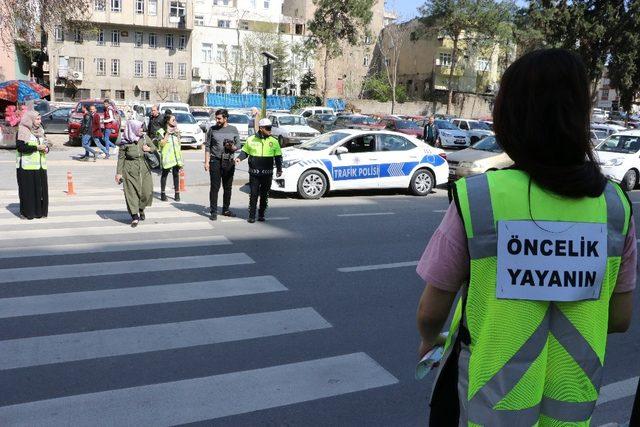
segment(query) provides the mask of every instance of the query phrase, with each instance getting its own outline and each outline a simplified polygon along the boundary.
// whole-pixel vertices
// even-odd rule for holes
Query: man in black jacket
[[[435,146],[439,139],[439,132],[434,122],[434,116],[430,116],[427,123],[424,128],[424,133],[423,137],[425,142],[430,145]]]
[[[97,156],[96,151],[91,148],[92,134],[92,116],[88,110],[86,105],[82,103],[82,111],[83,115],[81,123],[80,132],[81,137],[82,141],[82,145],[85,150],[85,152],[82,156],[78,157],[78,160],[89,160],[91,157],[95,163]]]
[[[164,115],[160,113],[157,105],[152,105],[149,117],[149,122],[147,128],[147,135],[150,139],[154,139],[158,136],[157,134],[158,130],[164,126],[164,119],[165,121]]]

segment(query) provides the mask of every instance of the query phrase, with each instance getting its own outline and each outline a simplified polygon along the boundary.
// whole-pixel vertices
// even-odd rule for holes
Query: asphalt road
[[[51,153],[51,212],[48,220],[18,221],[11,153],[0,152],[0,283],[0,418],[2,425],[307,425],[424,426],[432,376],[421,382],[413,378],[419,337],[415,328],[415,309],[423,285],[415,273],[415,264],[449,204],[444,190],[420,199],[400,192],[355,192],[335,194],[315,202],[279,196],[271,199],[267,223],[246,224],[247,189],[239,172],[231,208],[243,218],[210,222],[204,209],[208,199],[206,177],[199,162],[201,153],[187,153],[188,188],[181,203],[153,201],[145,222],[134,231],[128,226],[123,197],[113,180],[115,162],[79,163],[67,158],[79,149],[66,149]],[[637,362],[638,347],[637,309],[630,332],[610,337],[601,400],[592,425],[627,421],[640,366]],[[73,168],[78,196],[64,195],[66,168]],[[640,193],[631,197],[640,204]]]

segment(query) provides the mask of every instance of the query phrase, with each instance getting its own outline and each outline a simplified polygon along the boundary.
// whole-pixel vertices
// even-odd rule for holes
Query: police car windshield
[[[249,122],[249,118],[247,115],[243,114],[230,114],[228,118],[228,122],[234,124],[248,124]]]
[[[439,130],[459,130],[457,127],[450,122],[445,120],[435,120],[434,122],[436,126]]]
[[[503,151],[501,147],[498,144],[495,137],[491,136],[487,136],[476,143],[472,146],[473,149],[478,150],[491,152],[498,153],[502,153]]]
[[[195,124],[196,120],[194,118],[191,114],[183,113],[173,113],[173,114],[176,118],[177,123],[184,124]]]
[[[282,116],[278,117],[278,122],[280,126],[287,125],[306,125],[307,123],[305,119],[305,118],[297,116]]]
[[[614,134],[608,138],[604,141],[598,146],[597,151],[612,152],[631,154],[640,151],[640,136],[624,135],[616,135]]]
[[[318,151],[327,149],[331,147],[338,142],[349,136],[349,134],[337,132],[332,132],[323,134],[306,142],[294,147],[303,150]]]

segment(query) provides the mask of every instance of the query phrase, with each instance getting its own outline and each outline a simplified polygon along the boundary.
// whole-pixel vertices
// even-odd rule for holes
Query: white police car
[[[640,130],[633,130],[615,133],[607,138],[596,147],[596,154],[602,170],[606,177],[622,184],[621,185],[628,191],[632,190],[637,186],[640,176]]]
[[[324,134],[297,146],[283,149],[283,174],[274,180],[273,190],[290,193],[298,193],[302,198],[315,199],[322,197],[329,190],[392,188],[406,188],[416,195],[423,196],[429,194],[435,185],[447,183],[449,169],[444,151],[430,146],[417,139],[404,134],[390,131],[367,131],[351,129],[341,129]]]

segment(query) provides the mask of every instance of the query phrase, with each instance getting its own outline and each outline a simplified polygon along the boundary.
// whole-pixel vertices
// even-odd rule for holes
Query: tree
[[[172,94],[178,94],[178,89],[176,84],[173,79],[164,78],[162,79],[158,79],[154,81],[153,88],[155,93],[160,100],[164,101],[168,99]]]
[[[309,95],[312,90],[316,88],[316,78],[314,74],[310,69],[302,76],[300,87],[302,95]]]
[[[508,1],[500,2],[493,0],[428,0],[419,9],[421,15],[420,19],[427,29],[427,34],[434,34],[451,39],[452,43],[451,61],[449,71],[447,87],[448,91],[447,114],[451,113],[453,102],[453,79],[460,57],[461,49],[476,37],[489,38],[494,44],[498,42],[495,33],[495,29],[512,20],[513,3]]]
[[[407,98],[406,88],[400,84],[394,88],[390,86],[388,78],[383,75],[377,74],[366,78],[364,85],[364,90],[368,97],[380,102],[386,102],[390,101],[392,97],[392,93],[395,93],[397,102],[403,103]]]
[[[404,45],[409,36],[410,30],[410,26],[406,24],[392,24],[384,29],[380,34],[378,40],[375,53],[378,57],[378,61],[382,64],[381,68],[384,70],[383,74],[386,78],[391,92],[391,114],[394,114],[395,106],[397,98],[396,91],[398,79],[398,68],[399,62]]]
[[[338,2],[334,0],[312,0],[316,8],[313,19],[307,24],[312,36],[308,39],[309,47],[322,50],[324,72],[321,92],[324,105],[327,101],[327,85],[330,60],[340,56],[343,42],[353,46],[359,42],[364,28],[368,27],[373,15],[372,8],[377,0],[342,0]]]
[[[635,0],[630,2],[627,10],[625,10],[624,19],[621,24],[612,44],[612,50],[610,60],[607,66],[611,87],[617,90],[620,102],[620,106],[627,114],[627,118],[631,111],[632,103],[640,91],[640,1]]]

